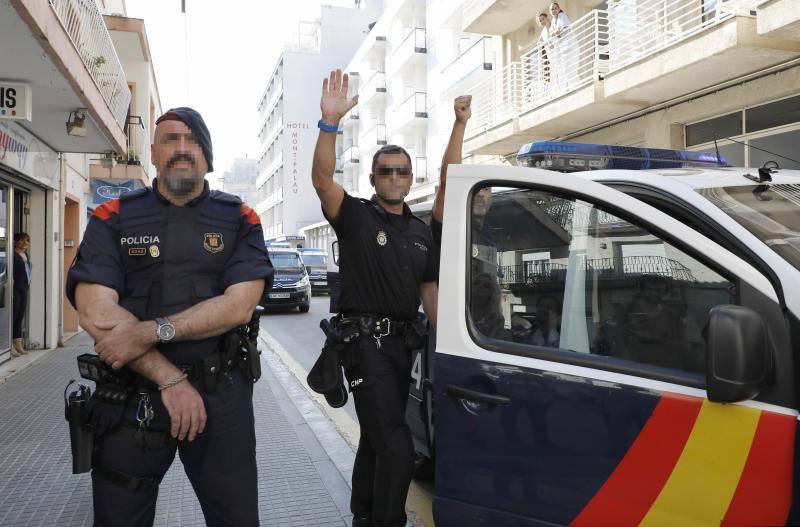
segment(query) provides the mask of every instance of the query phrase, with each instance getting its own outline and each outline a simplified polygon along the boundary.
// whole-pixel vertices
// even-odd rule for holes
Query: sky
[[[213,145],[215,171],[207,177],[212,187],[221,188],[218,181],[236,158],[257,158],[257,104],[284,45],[298,31],[299,21],[320,18],[320,5],[352,6],[354,0],[293,0],[284,2],[273,0],[187,0],[186,18],[181,14],[181,0],[126,0],[128,17],[144,19],[163,110],[179,106],[190,106],[200,112],[210,129]]]

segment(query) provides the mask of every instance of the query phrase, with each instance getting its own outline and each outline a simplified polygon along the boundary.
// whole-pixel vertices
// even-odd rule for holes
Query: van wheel
[[[414,467],[414,479],[425,482],[429,482],[434,480],[435,472],[435,460],[427,457],[420,453],[415,452]]]
[[[299,306],[299,310],[301,313],[305,313],[309,312],[310,308],[310,304],[304,304],[306,305],[301,305]]]

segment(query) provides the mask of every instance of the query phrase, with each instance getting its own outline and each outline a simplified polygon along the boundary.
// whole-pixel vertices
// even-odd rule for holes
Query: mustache
[[[179,162],[184,161],[188,162],[192,164],[192,166],[196,168],[196,164],[195,159],[191,156],[187,154],[177,154],[171,158],[167,163],[166,168],[168,169],[172,168],[175,164]]]

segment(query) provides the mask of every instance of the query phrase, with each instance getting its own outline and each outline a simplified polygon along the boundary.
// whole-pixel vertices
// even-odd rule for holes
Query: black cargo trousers
[[[372,336],[362,334],[358,340],[358,368],[364,379],[362,383],[351,389],[360,426],[360,439],[354,465],[352,481],[351,511],[356,518],[370,517],[372,527],[403,527],[406,523],[405,504],[414,469],[414,449],[410,430],[406,422],[405,414],[408,397],[411,371],[411,354],[405,346],[401,336],[382,336],[380,349]]]
[[[99,450],[94,459],[112,471],[143,478],[155,478],[160,481],[173,462],[177,450],[187,475],[199,500],[207,526],[247,527],[258,525],[257,471],[255,453],[255,436],[252,392],[253,386],[238,367],[220,376],[216,391],[210,394],[193,382],[204,400],[207,416],[206,429],[191,442],[170,440],[161,445],[145,444],[139,441],[139,435],[130,433],[130,427],[139,428],[135,418],[138,396],[127,403],[123,422],[116,428],[101,437]],[[152,526],[154,522],[158,486],[136,491],[126,488],[93,470],[92,475],[94,511],[94,525],[102,527],[111,526]],[[156,416],[149,429],[169,432],[169,417],[158,395],[151,398]]]

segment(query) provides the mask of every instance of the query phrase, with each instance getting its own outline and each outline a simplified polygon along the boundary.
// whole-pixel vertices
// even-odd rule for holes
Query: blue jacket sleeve
[[[270,288],[274,271],[270,261],[264,240],[263,233],[259,217],[249,206],[243,203],[240,226],[235,249],[229,260],[220,282],[221,287],[223,291],[233,284],[260,279],[265,279],[265,293]]]
[[[91,217],[76,256],[68,272],[66,284],[66,295],[71,304],[77,309],[75,302],[75,290],[77,285],[82,282],[102,285],[116,290],[121,297],[125,289],[125,274],[118,247],[117,214],[119,209],[117,200],[113,200],[98,207]]]

